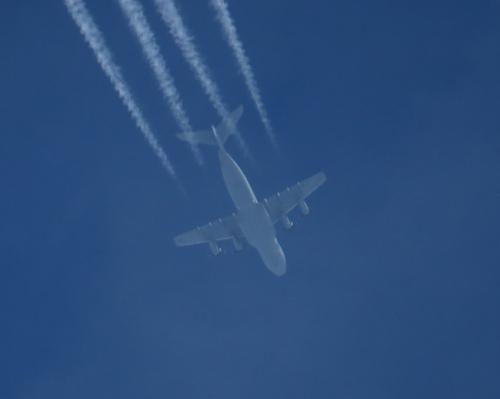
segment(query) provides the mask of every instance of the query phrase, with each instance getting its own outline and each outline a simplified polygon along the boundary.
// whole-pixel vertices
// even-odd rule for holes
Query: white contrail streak
[[[164,167],[174,179],[177,176],[174,169],[166,154],[157,140],[134,98],[131,91],[123,77],[118,66],[115,62],[102,34],[98,27],[94,21],[83,0],[63,0],[71,16],[77,25],[85,40],[93,51],[100,66],[112,84],[118,95],[126,107],[137,126],[144,136],[146,140]]]
[[[229,12],[227,4],[224,0],[210,0],[211,4],[215,11],[217,19],[221,25],[224,36],[228,44],[232,50],[243,76],[251,97],[255,104],[263,124],[270,139],[274,147],[277,148],[276,138],[265,108],[250,62],[246,54],[242,43],[238,36],[237,30]]]
[[[208,69],[195,45],[192,37],[185,25],[179,12],[173,0],[155,0],[159,12],[163,20],[167,26],[176,44],[181,50],[184,57],[194,72],[196,77],[202,86],[219,116],[225,117],[228,112],[226,107],[223,102],[219,90],[214,81],[211,77]]]
[[[218,87],[211,75],[210,71],[197,48],[192,35],[187,28],[177,7],[174,0],[155,0],[156,5],[161,16],[170,33],[203,89],[213,107],[216,111],[221,119],[226,118],[229,112],[223,100]],[[248,149],[240,134],[236,134],[245,152],[249,155]]]
[[[154,34],[146,18],[141,4],[136,0],[118,0],[121,8],[128,21],[130,27],[139,41],[145,56],[158,82],[163,95],[180,129],[188,133],[192,131],[191,125],[185,111],[172,76],[168,69],[164,59],[161,54],[160,49]],[[192,144],[191,148],[198,163],[202,163],[201,155],[196,145]]]

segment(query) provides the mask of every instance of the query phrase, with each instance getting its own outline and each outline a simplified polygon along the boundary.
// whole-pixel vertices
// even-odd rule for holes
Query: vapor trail
[[[224,0],[209,0],[216,13],[216,17],[220,24],[225,38],[228,44],[232,50],[243,76],[251,97],[255,104],[263,124],[270,139],[274,147],[277,148],[276,138],[265,108],[250,62],[246,54],[242,43],[238,36],[237,30],[229,12],[227,4]]]
[[[192,132],[191,125],[187,116],[172,76],[168,69],[164,59],[162,56],[154,34],[146,18],[141,4],[136,0],[119,0],[120,6],[141,46],[145,56],[158,82],[163,95],[180,129],[186,132]],[[202,163],[201,155],[196,145],[192,144],[191,148],[198,163]]]
[[[93,51],[99,64],[108,78],[139,129],[164,167],[173,178],[176,178],[176,173],[164,150],[162,149],[134,98],[131,91],[123,77],[118,66],[115,62],[102,34],[98,27],[94,21],[83,0],[64,0],[66,7],[79,29],[85,40]]]
[[[230,113],[223,100],[218,87],[211,75],[210,71],[203,59],[195,44],[193,37],[186,26],[176,5],[174,0],[155,0],[156,5],[163,20],[173,38],[203,89],[213,107],[216,111],[222,120]],[[245,152],[249,155],[248,150],[240,134],[236,134]]]
[[[194,72],[196,77],[199,81],[205,91],[217,113],[222,117],[226,116],[228,111],[222,100],[219,90],[214,81],[211,77],[208,68],[202,58],[194,43],[193,39],[184,23],[180,14],[173,0],[155,0],[156,5],[163,20],[167,26],[171,35],[174,39],[176,44],[181,50],[184,57]]]

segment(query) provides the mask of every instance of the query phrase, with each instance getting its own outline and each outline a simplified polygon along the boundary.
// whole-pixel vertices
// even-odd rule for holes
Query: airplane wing
[[[217,241],[236,239],[243,236],[236,220],[236,217],[233,213],[233,215],[211,222],[203,226],[200,226],[190,231],[179,235],[174,238],[175,244],[178,246],[187,246],[208,243],[214,246]]]
[[[274,223],[278,222],[297,206],[300,206],[303,213],[306,214],[310,211],[305,201],[305,199],[320,187],[326,181],[326,176],[322,171],[306,179],[301,181],[285,190],[274,195],[264,200],[264,203],[273,222]]]

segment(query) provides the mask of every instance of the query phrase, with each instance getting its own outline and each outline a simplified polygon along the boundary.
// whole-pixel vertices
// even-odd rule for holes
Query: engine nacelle
[[[232,238],[233,244],[235,251],[241,251],[243,248],[242,242],[235,237]]]
[[[299,204],[300,208],[303,215],[308,215],[310,211],[309,207],[305,201],[303,200],[299,202]]]
[[[281,219],[282,223],[284,228],[288,230],[292,228],[293,227],[293,223],[289,218],[287,215],[283,215]]]
[[[211,242],[209,243],[210,249],[211,251],[214,256],[217,256],[221,254],[222,253],[222,249],[218,246],[216,242]]]

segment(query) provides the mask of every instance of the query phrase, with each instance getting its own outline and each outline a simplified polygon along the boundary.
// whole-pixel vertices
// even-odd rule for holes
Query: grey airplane
[[[208,244],[213,254],[217,255],[221,254],[222,250],[218,243],[225,240],[231,240],[236,250],[240,251],[244,240],[257,251],[268,269],[277,276],[282,276],[286,271],[286,260],[284,252],[277,239],[276,234],[275,224],[281,222],[286,229],[290,229],[293,225],[288,215],[298,205],[305,216],[309,213],[309,207],[304,200],[326,181],[325,173],[320,172],[262,201],[258,200],[244,173],[235,161],[228,153],[224,146],[225,142],[236,130],[236,126],[243,112],[241,105],[216,127],[212,127],[210,131],[202,131],[181,133],[177,137],[193,144],[204,144],[218,147],[218,155],[223,178],[228,191],[236,209],[234,213],[227,217],[219,219],[180,235],[176,236],[174,240],[177,246],[187,246],[199,244]]]

